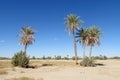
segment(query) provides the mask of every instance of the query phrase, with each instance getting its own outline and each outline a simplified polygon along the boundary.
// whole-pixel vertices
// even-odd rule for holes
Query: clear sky
[[[19,37],[16,37],[20,30],[23,26],[27,25],[36,30],[35,37],[35,42],[27,48],[27,54],[31,56],[41,57],[42,55],[49,56],[59,55],[64,56],[68,55],[70,56],[74,56],[73,52],[73,37],[69,35],[67,31],[65,30],[66,26],[64,23],[64,19],[68,14],[72,13],[77,15],[81,17],[81,19],[85,22],[81,25],[84,27],[89,27],[93,25],[99,26],[100,29],[103,34],[102,38],[100,39],[101,45],[99,46],[95,46],[93,49],[93,55],[97,55],[116,56],[120,56],[120,0],[0,0],[0,56],[11,57],[15,54],[14,53],[18,52],[23,49],[23,45],[19,45]],[[82,56],[82,48],[80,44],[78,42],[77,46],[78,50],[78,56]],[[89,47],[87,47],[87,56],[89,53]]]

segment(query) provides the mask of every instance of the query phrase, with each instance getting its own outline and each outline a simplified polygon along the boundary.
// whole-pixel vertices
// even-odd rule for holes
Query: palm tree
[[[88,44],[90,47],[90,52],[89,57],[91,60],[92,52],[92,47],[95,45],[99,45],[100,43],[99,37],[100,38],[102,34],[103,33],[101,33],[99,28],[96,26],[92,26],[89,30],[89,38],[88,36],[89,40],[88,38]]]
[[[79,30],[77,30],[78,32],[76,34],[76,38],[80,38],[78,40],[83,46],[83,59],[84,59],[86,55],[85,56],[86,50],[85,49],[87,44],[88,46],[88,28],[83,28]]]
[[[24,45],[24,55],[26,58],[26,52],[27,46],[31,44],[35,41],[33,36],[35,32],[34,30],[27,26],[26,26],[22,28],[20,32],[20,35],[19,36],[21,37],[19,41],[20,43],[20,44]]]
[[[69,33],[73,33],[72,34],[74,38],[74,52],[75,56],[76,64],[78,64],[77,53],[76,44],[75,31],[81,24],[82,20],[81,22],[80,17],[73,14],[71,14],[66,17],[68,18],[65,18],[66,23],[65,21],[66,25],[67,23],[67,27],[66,28]]]

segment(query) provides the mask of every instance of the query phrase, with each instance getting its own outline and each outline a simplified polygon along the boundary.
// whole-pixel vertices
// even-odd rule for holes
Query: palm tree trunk
[[[83,49],[84,47],[83,54],[83,60],[85,57],[85,52],[86,54],[85,50],[86,52],[85,48],[86,46],[84,44]]]
[[[76,40],[75,35],[74,37],[74,51],[76,63],[77,65],[78,63],[77,51]]]
[[[24,57],[26,57],[26,54],[27,44],[25,44],[24,49]]]
[[[91,59],[92,53],[92,45],[90,45],[90,50],[89,59]]]

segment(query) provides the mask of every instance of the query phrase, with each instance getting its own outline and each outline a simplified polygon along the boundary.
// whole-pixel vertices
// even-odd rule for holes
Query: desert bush
[[[72,60],[75,60],[75,57],[73,55]]]
[[[85,57],[80,63],[81,66],[87,67],[91,66],[89,67],[94,67],[95,65],[95,59],[93,58],[89,59],[88,57]]]
[[[36,59],[35,55],[34,57],[33,55],[32,59]]]
[[[68,57],[64,57],[65,60],[69,60],[69,58]]]
[[[45,60],[46,58],[47,57],[43,56],[42,59]]]
[[[15,54],[14,55],[12,58],[12,63],[14,66],[18,66],[26,68],[27,66],[28,68],[29,61],[29,57],[25,56],[27,57],[24,56],[24,52],[21,51]]]
[[[78,60],[81,60],[83,58],[77,57]],[[73,55],[72,60],[75,60],[75,56],[74,57]]]
[[[57,60],[61,60],[62,59],[61,56],[56,56],[55,59]]]
[[[53,59],[49,56],[47,57],[45,58],[47,59]]]

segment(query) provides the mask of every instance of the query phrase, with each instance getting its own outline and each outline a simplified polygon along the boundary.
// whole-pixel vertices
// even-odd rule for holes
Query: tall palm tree
[[[67,23],[67,27],[66,28],[69,33],[73,33],[72,34],[74,38],[74,52],[75,56],[76,64],[78,64],[77,53],[76,44],[75,31],[81,24],[82,20],[81,22],[80,17],[73,14],[71,14],[66,17],[68,18],[65,18],[66,23],[65,21],[66,25]]]
[[[20,43],[20,44],[24,45],[24,55],[26,58],[26,52],[27,46],[31,44],[35,41],[33,36],[35,32],[34,30],[27,26],[26,26],[22,28],[19,35],[21,37],[19,41]]]
[[[84,59],[86,55],[85,56],[86,50],[85,49],[87,44],[88,46],[88,28],[83,28],[78,30],[77,29],[76,38],[80,38],[78,40],[83,46],[83,59]]]
[[[88,38],[88,44],[90,47],[90,52],[89,57],[91,60],[92,52],[92,47],[95,45],[99,45],[100,43],[99,37],[100,38],[102,34],[103,33],[101,33],[99,28],[96,26],[92,26],[89,30],[89,38],[88,36],[89,40]]]

